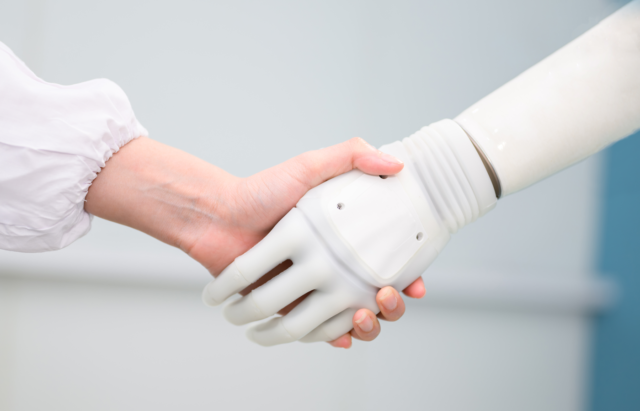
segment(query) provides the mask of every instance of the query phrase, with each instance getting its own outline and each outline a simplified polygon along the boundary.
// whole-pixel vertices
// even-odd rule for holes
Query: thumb
[[[342,143],[322,149],[308,152],[293,158],[284,163],[283,166],[290,168],[291,172],[296,173],[298,177],[309,189],[318,185],[325,181],[354,169],[358,169],[365,173],[375,175],[392,175],[401,171],[404,165],[402,161],[389,154],[381,152],[369,144],[362,138],[356,137]]]

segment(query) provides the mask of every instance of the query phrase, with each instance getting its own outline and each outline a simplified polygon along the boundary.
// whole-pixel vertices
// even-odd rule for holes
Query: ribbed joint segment
[[[447,138],[437,131],[437,127],[427,126],[402,141],[411,158],[423,187],[433,204],[440,217],[452,234],[459,229],[477,219],[480,214],[480,206],[471,186],[451,147],[447,142]]]

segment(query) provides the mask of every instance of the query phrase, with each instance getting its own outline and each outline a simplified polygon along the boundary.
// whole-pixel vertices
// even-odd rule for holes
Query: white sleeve
[[[24,252],[40,252],[61,249],[86,234],[90,229],[92,216],[84,210],[84,201],[90,185],[107,160],[123,146],[136,137],[146,136],[147,132],[136,119],[126,95],[117,85],[105,78],[68,86],[48,83],[40,79],[4,44],[0,43],[0,249]]]

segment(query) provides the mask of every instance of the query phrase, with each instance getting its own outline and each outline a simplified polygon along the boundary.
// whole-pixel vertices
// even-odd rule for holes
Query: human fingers
[[[376,296],[376,301],[380,311],[378,317],[387,321],[396,321],[401,318],[405,311],[405,305],[403,300],[398,292],[392,287],[388,286],[381,289]]]
[[[361,138],[353,138],[345,142],[319,150],[309,151],[287,161],[281,165],[305,185],[307,190],[316,186],[325,181],[354,169],[358,169],[365,173],[375,175],[393,175],[401,171],[404,164],[395,157],[376,149]]]
[[[419,299],[424,297],[426,293],[424,282],[421,276],[411,284],[403,290],[403,293],[409,297]]]
[[[352,338],[350,333],[348,333],[343,335],[337,339],[336,339],[327,343],[336,348],[340,348],[349,349],[352,345]]]
[[[376,297],[376,301],[380,309],[379,318],[389,321],[396,321],[401,318],[405,311],[405,304],[398,292],[392,287],[385,287],[378,292]],[[336,339],[327,343],[337,348],[350,348],[352,344],[351,336],[355,334],[356,338],[361,339],[360,335],[364,334],[371,339],[366,339],[366,342],[376,338],[379,333],[379,323],[377,333],[371,338],[374,332],[362,332],[363,326],[368,329],[368,320],[363,318],[359,325],[354,320],[354,330],[347,334],[343,335]],[[424,287],[421,278],[413,283],[420,283]],[[358,327],[360,332],[356,331],[356,327]],[[369,311],[367,310],[359,310],[362,311]]]
[[[349,333],[355,338],[364,341],[371,341],[379,335],[380,331],[380,324],[375,314],[367,309],[360,309],[353,316],[353,328]]]

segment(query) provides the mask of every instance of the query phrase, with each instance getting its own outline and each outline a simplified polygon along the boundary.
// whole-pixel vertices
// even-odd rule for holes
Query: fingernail
[[[385,160],[383,161],[389,162],[395,164],[404,164],[402,161],[391,155],[383,152],[380,152],[380,159]]]
[[[383,293],[382,298],[381,296],[382,304],[387,311],[392,311],[396,309],[397,305],[397,299],[395,295],[390,289],[386,289]]]
[[[360,317],[355,321],[358,326],[363,332],[367,333],[373,330],[373,323],[372,321],[366,313],[362,313]]]

